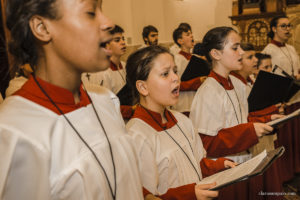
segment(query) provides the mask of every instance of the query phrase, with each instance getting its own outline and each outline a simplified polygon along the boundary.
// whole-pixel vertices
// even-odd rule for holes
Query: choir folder
[[[291,78],[285,77],[275,74],[263,71],[260,71],[250,93],[248,99],[249,108],[249,112],[260,110],[275,104],[289,101],[300,89],[300,83]]]
[[[195,78],[203,76],[208,76],[210,72],[211,68],[207,61],[194,55],[193,55],[190,60],[186,68],[181,77],[181,81],[187,81],[192,79]]]
[[[253,158],[233,168],[227,169],[221,172],[215,174],[211,176],[205,178],[200,181],[199,184],[207,184],[211,183],[216,182],[216,186],[210,189],[211,190],[219,190],[225,187],[230,185],[250,178],[259,175],[263,174],[268,167],[278,158],[283,154],[285,150],[283,146],[268,152],[264,151]]]
[[[279,125],[283,123],[299,116],[300,116],[300,108],[295,111],[289,114],[282,118],[271,121],[267,123],[269,125],[273,127],[277,127]]]

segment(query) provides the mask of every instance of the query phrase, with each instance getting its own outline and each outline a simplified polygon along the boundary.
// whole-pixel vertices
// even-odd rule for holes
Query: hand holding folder
[[[253,158],[233,168],[228,169],[205,178],[200,181],[199,184],[207,184],[211,183],[216,182],[216,186],[210,189],[211,190],[219,190],[222,188],[230,185],[250,178],[259,175],[263,174],[268,167],[278,158],[283,154],[285,150],[284,147],[280,147],[276,149],[269,152],[264,151]]]

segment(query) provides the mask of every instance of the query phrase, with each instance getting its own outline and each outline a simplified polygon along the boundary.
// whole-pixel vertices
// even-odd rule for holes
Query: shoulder
[[[57,122],[58,118],[58,115],[50,110],[31,101],[19,96],[10,96],[1,104],[0,109],[0,137],[8,133],[12,136],[13,135],[20,140],[24,142],[33,144],[33,146],[37,147],[43,151],[49,147],[49,141],[50,133],[53,128]],[[41,133],[41,129],[44,129],[43,133]]]
[[[270,43],[263,49],[262,53],[269,53],[269,54],[275,50],[276,49],[276,45],[275,45],[271,43]]]

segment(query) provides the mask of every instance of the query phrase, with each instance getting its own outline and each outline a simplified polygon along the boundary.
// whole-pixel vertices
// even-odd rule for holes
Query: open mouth
[[[100,47],[105,48],[108,43],[113,39],[111,38],[110,38],[104,42],[102,42],[100,43]]]
[[[242,62],[242,58],[241,58],[237,60],[240,62]]]
[[[124,47],[120,49],[123,51],[126,51],[126,47]]]
[[[179,86],[178,86],[172,90],[172,94],[176,96],[179,96]]]

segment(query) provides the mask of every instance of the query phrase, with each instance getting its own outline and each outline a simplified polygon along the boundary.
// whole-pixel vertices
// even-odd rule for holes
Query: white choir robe
[[[172,109],[176,110],[180,112],[190,112],[190,108],[195,94],[196,94],[196,91],[180,91],[180,93],[178,101],[176,105],[172,106]],[[178,53],[174,56],[175,64],[177,67],[179,79],[181,79],[181,77],[185,70],[189,62],[184,56]]]
[[[166,193],[168,189],[199,182],[198,176],[197,175],[184,153],[164,131],[159,132],[157,131],[144,121],[138,118],[132,118],[126,125],[127,130],[134,140],[137,154],[139,161],[139,167],[143,186],[150,192],[155,195],[161,195]],[[180,113],[172,110],[172,113],[178,122],[178,124],[187,137],[191,144],[191,147],[179,128],[175,125],[167,130],[170,135],[177,141],[187,154],[196,168],[202,180],[200,165],[201,159],[206,156],[206,153],[199,135],[195,133],[192,123],[187,117]]]
[[[0,155],[1,159],[0,166],[0,198],[4,200],[12,199],[33,200],[92,200],[96,199],[107,200],[112,199],[108,184],[105,178],[104,173],[89,150],[79,138],[62,115],[58,115],[52,111],[20,96],[10,96],[0,105]],[[102,87],[96,93],[89,88],[89,94],[101,119],[111,143],[116,169],[117,193],[117,199],[143,199],[142,190],[135,152],[130,137],[126,134],[125,125],[120,114],[119,103],[116,95]],[[66,116],[97,155],[106,172],[114,190],[113,166],[108,144],[103,131],[96,117],[91,104],[66,114]]]
[[[93,73],[86,73],[82,74],[82,80],[84,84],[94,84],[103,86],[109,89],[115,94],[117,94],[123,87],[126,83],[126,72],[125,63],[123,62],[121,62],[123,68],[118,70],[113,70],[110,68],[104,71]],[[88,77],[89,75],[89,79]]]
[[[244,109],[247,113],[248,116],[249,112],[248,101],[247,99],[251,91],[252,87],[252,86],[248,81],[247,84],[244,83],[239,79],[234,76],[230,75],[230,78],[239,97],[241,101],[241,105],[243,105]],[[274,141],[277,140],[277,135],[275,134],[273,135],[266,135],[260,138],[258,138],[259,142],[260,143],[258,143],[249,149],[252,154],[252,156],[255,156],[260,153],[264,150],[271,151],[269,150],[274,150]]]
[[[300,67],[300,63],[299,56],[294,47],[288,44],[284,44],[286,45],[282,47],[280,47],[272,43],[269,43],[264,49],[262,52],[271,55],[272,64],[274,69],[275,64],[276,65],[277,65],[290,75],[295,75],[299,74]],[[300,101],[300,92],[299,92],[290,100],[289,104],[295,103]],[[277,68],[277,69],[274,73],[284,76],[279,68]],[[294,71],[294,74],[292,74],[292,71]]]
[[[226,128],[232,127],[242,123],[247,123],[247,112],[242,105],[240,107],[241,100],[237,98],[234,90],[226,90],[232,101],[233,105],[230,100],[225,91],[224,87],[212,77],[208,77],[204,82],[199,88],[195,96],[191,107],[190,118],[198,133],[199,133],[211,136],[216,136],[221,129]],[[250,154],[245,151],[232,155],[225,156],[228,158],[236,162],[240,163],[248,160],[251,158],[251,154]],[[233,104],[235,109],[234,111]]]

